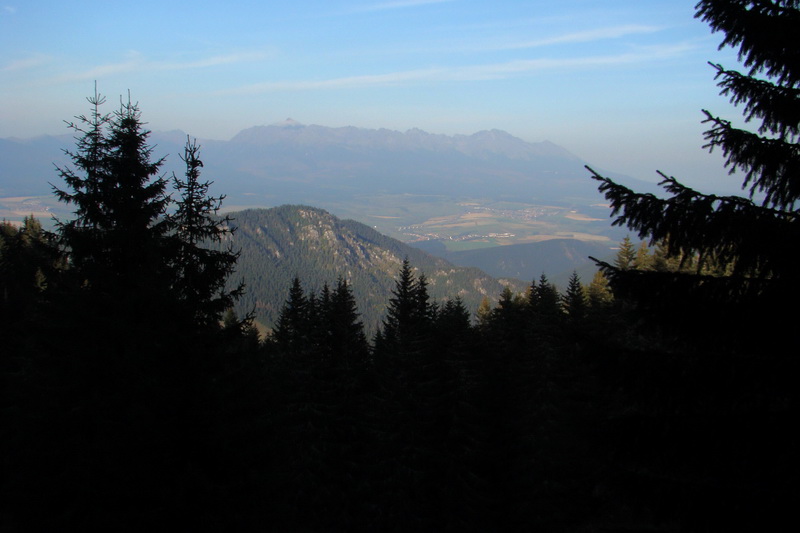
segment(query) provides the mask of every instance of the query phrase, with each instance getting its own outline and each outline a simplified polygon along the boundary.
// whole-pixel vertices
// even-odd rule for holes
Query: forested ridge
[[[270,328],[277,320],[286,291],[295,277],[299,277],[306,288],[319,291],[325,283],[332,284],[341,276],[349,282],[366,329],[374,335],[383,316],[394,280],[404,258],[408,258],[416,269],[425,273],[428,278],[430,295],[437,302],[458,296],[473,313],[486,296],[495,301],[507,283],[521,293],[525,284],[517,280],[495,280],[476,268],[458,267],[384,235],[370,227],[352,220],[341,220],[318,208],[286,205],[269,209],[253,209],[229,213],[229,227],[234,231],[225,245],[232,245],[239,253],[235,278],[245,280],[248,286],[234,308],[240,316],[253,310],[255,319]]]
[[[272,333],[260,339],[249,314],[232,310],[244,293],[235,270],[240,251],[227,245],[236,222],[217,217],[222,201],[202,178],[201,147],[187,139],[184,176],[162,177],[137,105],[129,100],[107,115],[99,93],[90,98],[90,112],[71,123],[77,142],[53,192],[75,211],[50,234],[31,216],[19,227],[0,223],[1,420],[0,528],[7,531],[189,529],[264,531],[454,530],[497,531],[675,531],[782,530],[793,521],[797,496],[797,360],[789,305],[797,294],[797,271],[785,248],[774,248],[766,227],[794,240],[797,218],[798,148],[797,1],[703,0],[696,14],[740,51],[746,74],[715,66],[722,91],[763,124],[757,133],[739,130],[709,112],[708,145],[724,150],[729,166],[744,170],[749,197],[718,197],[689,190],[669,176],[663,183],[669,198],[637,193],[593,172],[617,219],[645,241],[624,240],[613,263],[605,263],[587,286],[575,274],[561,293],[542,275],[521,292],[507,287],[496,301],[485,300],[474,314],[456,294],[444,301],[432,298],[430,278],[408,257],[399,265],[381,323],[368,338],[355,296],[360,279],[342,271],[320,286],[307,287],[300,272],[287,284]],[[280,216],[319,216],[311,208],[275,212]]]

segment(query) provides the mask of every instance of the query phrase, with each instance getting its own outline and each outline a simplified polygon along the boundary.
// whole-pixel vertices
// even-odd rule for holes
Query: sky
[[[600,168],[656,182],[658,169],[694,187],[738,187],[741,180],[727,176],[720,155],[703,150],[702,108],[734,121],[742,114],[719,95],[709,61],[738,68],[735,50],[717,48],[723,37],[694,17],[694,0],[336,0],[175,2],[169,0],[128,2],[0,0],[0,138],[70,133],[63,122],[90,110],[85,98],[97,90],[108,97],[107,110],[111,112],[128,93],[139,105],[150,130],[182,130],[201,139],[228,139],[244,128],[292,119],[307,124],[405,130],[416,127],[433,133],[466,134],[498,128],[532,143],[548,139]]]

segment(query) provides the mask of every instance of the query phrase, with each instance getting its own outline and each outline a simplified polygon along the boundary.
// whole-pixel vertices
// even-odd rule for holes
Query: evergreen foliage
[[[436,313],[435,307],[430,303],[427,288],[427,282],[424,274],[415,277],[409,261],[406,257],[403,262],[387,308],[386,317],[383,323],[382,339],[384,343],[380,350],[396,354],[411,354],[418,351],[423,344],[428,340],[428,334]]]
[[[594,275],[592,280],[586,290],[590,308],[594,311],[606,307],[612,302],[613,296],[607,279],[602,271],[598,270]]]
[[[629,237],[627,235],[620,245],[620,249],[616,257],[614,265],[618,270],[627,270],[633,267],[636,262],[636,251],[634,246]]]
[[[233,232],[227,226],[232,220],[228,217],[218,218],[217,213],[225,196],[211,197],[208,192],[212,182],[200,180],[200,169],[204,166],[199,157],[199,147],[195,141],[187,140],[182,159],[186,165],[185,177],[181,178],[173,175],[172,183],[180,198],[175,202],[176,208],[169,221],[173,229],[172,236],[175,244],[172,289],[177,297],[194,316],[194,323],[201,329],[217,325],[223,312],[232,307],[243,291],[243,283],[232,290],[225,290],[226,281],[233,274],[239,254],[233,251],[229,246],[221,251],[211,246],[222,243]]]
[[[328,300],[323,293],[322,303],[324,330],[326,334],[322,345],[329,350],[331,359],[348,367],[357,367],[365,364],[367,357],[367,342],[364,330],[351,287],[344,278],[338,278],[336,286]]]
[[[709,23],[712,29],[725,34],[721,46],[739,47],[739,57],[748,71],[742,73],[713,64],[720,89],[734,104],[742,105],[746,121],[760,122],[755,132],[736,128],[729,122],[704,110],[710,128],[706,133],[707,149],[721,149],[731,172],[744,172],[743,188],[749,189],[749,197],[723,196],[699,193],[663,173],[661,184],[670,196],[664,199],[651,194],[639,194],[591,171],[611,205],[615,225],[626,225],[654,244],[662,245],[664,253],[656,255],[655,272],[647,273],[602,265],[618,293],[636,299],[646,298],[651,308],[660,298],[663,316],[675,315],[681,305],[675,298],[689,298],[696,317],[709,312],[712,307],[736,306],[719,321],[729,324],[747,309],[772,318],[761,321],[765,328],[776,329],[770,322],[783,322],[771,312],[788,291],[792,293],[797,289],[797,271],[792,251],[783,243],[799,239],[797,202],[800,197],[800,150],[797,139],[800,126],[800,76],[795,28],[800,19],[800,5],[794,0],[751,1],[743,0],[703,0],[697,4],[697,17]],[[665,264],[672,258],[693,261],[695,273],[679,272]]]
[[[0,323],[7,325],[26,316],[35,301],[42,297],[46,291],[54,289],[53,285],[58,283],[58,274],[63,267],[53,237],[42,229],[41,223],[31,215],[25,217],[21,226],[16,227],[6,221],[0,222]]]
[[[541,274],[538,285],[535,280],[531,285],[528,292],[528,304],[535,321],[551,323],[561,315],[562,309],[560,303],[561,299],[557,289],[554,285],[550,283],[546,275]]]
[[[282,353],[295,356],[306,353],[311,348],[310,329],[310,319],[315,306],[306,296],[301,284],[300,279],[296,277],[293,281],[289,294],[284,304],[277,322],[272,338]]]
[[[101,114],[100,107],[106,100],[97,93],[88,100],[92,107],[90,117],[82,116],[68,125],[80,135],[75,152],[68,152],[75,168],[59,168],[59,174],[68,186],[67,190],[55,188],[56,195],[62,201],[75,206],[75,219],[59,223],[59,233],[75,273],[96,293],[108,293],[116,299],[125,293],[126,306],[144,294],[152,295],[168,289],[169,279],[168,264],[163,260],[169,224],[166,213],[170,198],[166,192],[166,180],[157,175],[164,159],[151,161],[152,149],[146,144],[150,131],[144,130],[138,106],[129,100],[111,115]]]
[[[737,47],[746,71],[742,73],[713,64],[722,94],[743,107],[745,122],[758,122],[755,132],[741,129],[705,110],[707,149],[721,149],[731,174],[741,172],[747,196],[719,196],[697,192],[662,173],[666,198],[637,193],[591,171],[611,205],[616,225],[626,225],[656,249],[639,248],[634,268],[624,270],[619,262],[600,265],[614,290],[614,304],[599,322],[606,333],[595,338],[599,345],[596,376],[612,390],[620,407],[608,406],[610,443],[615,450],[604,483],[607,496],[601,505],[625,511],[607,514],[605,529],[667,529],[675,523],[683,530],[778,529],[789,519],[786,499],[796,497],[794,450],[786,439],[785,420],[796,418],[796,389],[784,376],[797,373],[797,359],[784,347],[792,342],[793,322],[780,303],[797,297],[797,268],[787,243],[798,240],[800,81],[796,28],[800,22],[800,4],[795,0],[700,0],[696,15],[724,34],[721,46]]]
[[[568,286],[566,291],[562,298],[564,310],[571,320],[578,321],[584,319],[587,311],[587,298],[577,272],[574,271],[570,278]]]
[[[231,392],[254,398],[250,378],[257,375],[253,346],[240,333],[222,332],[217,325],[223,310],[215,296],[231,269],[236,257],[207,256],[198,251],[216,231],[207,225],[211,219],[205,185],[198,183],[196,158],[185,186],[176,217],[170,216],[171,199],[167,191],[168,182],[158,174],[164,159],[154,160],[138,107],[129,100],[110,116],[99,112],[105,99],[97,93],[89,99],[92,111],[69,125],[78,135],[71,166],[57,169],[67,187],[54,190],[58,198],[75,207],[75,219],[57,222],[57,234],[63,257],[50,247],[37,222],[30,218],[21,236],[38,244],[24,247],[36,252],[36,298],[30,290],[24,302],[36,318],[37,330],[19,327],[13,337],[6,336],[12,362],[25,373],[11,381],[2,403],[16,413],[4,419],[10,442],[2,451],[15,462],[2,493],[13,494],[14,516],[32,529],[48,530],[66,523],[91,530],[128,516],[126,528],[142,529],[155,516],[185,516],[199,524],[203,513],[188,512],[189,499],[216,499],[235,483],[229,478],[217,484],[198,479],[231,458],[218,431],[241,422],[242,405],[231,399]],[[134,517],[136,508],[150,508],[147,514]],[[190,268],[204,275],[187,277]],[[14,265],[15,277],[25,271]],[[226,341],[237,348],[224,350]]]

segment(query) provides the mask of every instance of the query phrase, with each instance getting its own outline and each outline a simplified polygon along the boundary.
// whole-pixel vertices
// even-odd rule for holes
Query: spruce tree
[[[637,269],[644,270],[650,269],[652,267],[653,259],[650,255],[650,251],[648,246],[646,242],[642,241],[639,246],[637,250],[634,263],[634,267]]]
[[[309,312],[309,303],[299,278],[295,277],[290,288],[288,297],[284,304],[271,339],[275,342],[279,352],[288,355],[296,355],[307,354],[310,347]]]
[[[627,270],[634,267],[636,259],[636,250],[629,236],[626,236],[623,240],[614,262],[615,267],[621,270]]]
[[[425,341],[430,331],[435,314],[435,307],[430,303],[425,276],[415,277],[409,261],[406,257],[403,262],[390,299],[383,325],[381,348],[385,348],[390,352],[396,354],[417,354],[425,348]]]
[[[589,306],[593,312],[604,309],[610,305],[613,299],[613,296],[609,287],[608,281],[602,271],[598,270],[594,275],[592,280],[587,289],[587,294]]]
[[[797,494],[793,465],[795,450],[785,421],[797,418],[796,386],[797,358],[786,347],[794,342],[795,317],[784,305],[798,296],[798,272],[792,243],[797,242],[800,192],[800,50],[796,33],[800,25],[800,0],[700,0],[696,16],[724,35],[721,46],[737,47],[745,70],[740,72],[713,64],[722,94],[743,108],[745,121],[758,123],[751,132],[705,110],[707,148],[721,150],[731,173],[743,173],[743,196],[720,196],[697,192],[662,173],[666,198],[637,193],[594,173],[610,203],[618,225],[626,225],[652,244],[660,244],[651,270],[623,270],[603,264],[617,295],[634,304],[627,324],[648,324],[599,353],[614,365],[606,378],[621,407],[613,441],[625,480],[610,491],[630,523],[615,524],[615,529],[659,529],[668,523],[678,530],[775,530],[792,520],[790,499]]]
[[[166,211],[170,200],[166,190],[166,180],[158,175],[164,159],[152,160],[152,150],[147,141],[150,132],[144,128],[138,105],[129,100],[111,115],[101,114],[100,108],[106,100],[100,95],[96,94],[88,100],[93,107],[89,117],[81,116],[68,125],[79,134],[76,152],[67,151],[75,168],[66,167],[57,169],[69,188],[65,190],[55,188],[56,195],[62,201],[75,206],[75,219],[59,223],[59,233],[79,282],[96,294],[107,294],[114,304],[123,307],[134,306],[129,311],[141,313],[153,303],[147,299],[167,291],[171,278],[165,257],[168,253],[166,237],[169,227]]]
[[[585,318],[587,310],[587,298],[579,277],[576,271],[573,271],[568,283],[567,289],[562,298],[563,306],[568,316],[571,321],[579,321]]]
[[[557,288],[552,284],[544,273],[540,277],[538,285],[535,280],[532,283],[528,295],[528,302],[530,310],[534,317],[534,320],[551,322],[557,319],[561,315],[560,298]]]
[[[324,319],[325,329],[328,336],[326,347],[337,364],[350,368],[363,366],[366,362],[368,352],[366,338],[351,286],[343,278],[339,278],[335,288],[326,301],[324,294],[322,300],[324,307]]]
[[[484,296],[478,308],[477,313],[478,326],[482,329],[489,327],[490,322],[491,318],[492,309],[489,300],[488,296]]]
[[[704,110],[709,129],[705,135],[708,150],[721,149],[730,173],[742,172],[747,196],[722,196],[700,193],[661,173],[667,198],[635,192],[589,169],[611,205],[615,225],[626,225],[651,243],[662,243],[667,257],[694,260],[694,273],[626,271],[607,264],[603,266],[617,292],[643,302],[662,316],[677,317],[688,310],[696,315],[689,322],[712,316],[724,324],[744,313],[763,318],[764,327],[775,321],[775,304],[797,290],[797,271],[793,248],[786,245],[800,238],[798,202],[800,195],[800,64],[796,32],[800,24],[800,3],[796,0],[703,0],[698,3],[696,15],[725,36],[720,46],[737,47],[745,69],[744,73],[713,64],[721,91],[733,104],[743,106],[745,122],[759,122],[754,132],[739,127]],[[716,275],[701,275],[713,264]],[[718,311],[733,305],[724,318]]]
[[[173,175],[172,182],[179,195],[176,205],[177,209],[169,221],[173,227],[174,253],[173,265],[174,271],[173,290],[176,296],[184,305],[194,324],[201,328],[217,326],[224,311],[232,306],[243,290],[243,284],[232,290],[226,290],[226,282],[234,271],[239,254],[229,248],[224,248],[223,240],[233,232],[228,227],[231,217],[216,217],[225,196],[213,197],[207,193],[212,182],[200,180],[200,169],[204,166],[199,157],[199,147],[195,141],[187,140],[181,160],[187,165],[183,179]]]

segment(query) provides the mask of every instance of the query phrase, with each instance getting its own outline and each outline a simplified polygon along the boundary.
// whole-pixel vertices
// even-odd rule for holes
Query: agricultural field
[[[459,199],[442,196],[385,195],[371,197],[363,202],[328,206],[337,216],[355,219],[372,226],[383,233],[408,243],[430,240],[441,241],[450,252],[506,245],[539,242],[556,238],[600,242],[618,238],[608,222],[608,206],[579,206],[539,205],[521,202],[498,201],[490,199]]]

